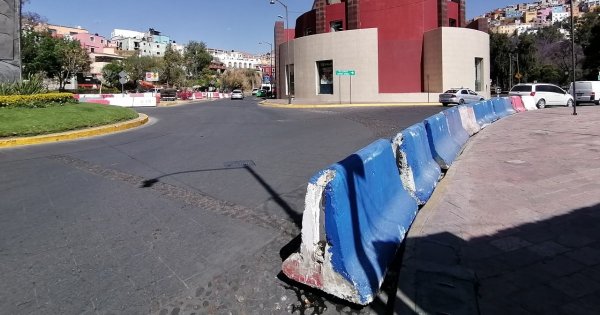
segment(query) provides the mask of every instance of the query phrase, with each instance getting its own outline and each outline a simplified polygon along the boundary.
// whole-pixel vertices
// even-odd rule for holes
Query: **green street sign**
[[[356,71],[354,70],[336,70],[335,74],[338,76],[354,76],[356,75]]]

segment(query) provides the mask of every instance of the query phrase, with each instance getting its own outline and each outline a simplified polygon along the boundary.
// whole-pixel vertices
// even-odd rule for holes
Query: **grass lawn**
[[[80,103],[57,106],[52,106],[45,108],[0,108],[0,137],[30,136],[53,133],[99,126],[132,119],[138,117],[138,113],[129,108],[125,108],[114,106],[86,103]]]

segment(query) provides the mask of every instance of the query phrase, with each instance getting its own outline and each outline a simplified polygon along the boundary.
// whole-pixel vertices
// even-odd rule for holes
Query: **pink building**
[[[80,41],[82,47],[91,53],[114,53],[114,49],[117,46],[109,40],[104,37],[97,34],[81,33],[77,34],[71,35],[72,39]]]
[[[92,77],[100,78],[102,75],[102,70],[104,66],[114,60],[121,60],[124,58],[116,53],[116,43],[113,43],[104,37],[97,34],[83,33],[71,35],[71,38],[80,42],[81,46],[89,53],[92,64],[91,65],[90,73]]]

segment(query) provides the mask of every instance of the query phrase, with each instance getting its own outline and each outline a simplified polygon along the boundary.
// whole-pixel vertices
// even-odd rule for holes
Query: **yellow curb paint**
[[[5,147],[11,147],[46,143],[70,140],[107,134],[125,130],[137,127],[147,123],[149,119],[147,115],[139,113],[136,119],[109,125],[96,127],[85,129],[52,134],[27,137],[17,137],[0,139],[0,148]]]
[[[359,107],[401,107],[424,106],[441,106],[441,103],[381,103],[363,104],[359,103],[355,104],[295,104],[280,104],[264,102],[261,102],[258,104],[264,107],[277,108],[300,109],[330,108],[336,108]]]

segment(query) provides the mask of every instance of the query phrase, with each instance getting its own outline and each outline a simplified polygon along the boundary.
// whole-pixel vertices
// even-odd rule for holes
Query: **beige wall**
[[[475,91],[487,97],[490,98],[490,67],[489,34],[475,30],[463,28],[444,27],[430,31],[425,34],[424,53],[424,61],[425,81],[429,74],[430,93],[438,93],[451,88],[460,87],[466,87],[475,90],[475,58],[483,58],[483,81],[481,91]],[[427,87],[427,82],[424,82],[424,86]]]
[[[341,32],[323,33],[299,38],[290,42],[290,49],[294,54],[290,55],[295,71],[295,99],[329,102],[339,102],[341,96],[342,102],[348,102],[350,98],[350,76],[333,76],[334,94],[318,94],[318,75],[316,61],[333,60],[333,70],[356,70],[356,75],[352,77],[352,102],[372,100],[374,95],[378,94],[378,58],[377,29],[360,29]],[[286,43],[280,45],[282,65],[286,60]],[[278,72],[280,78],[284,78],[284,67],[279,67]],[[285,94],[281,94],[280,98],[284,98]]]

